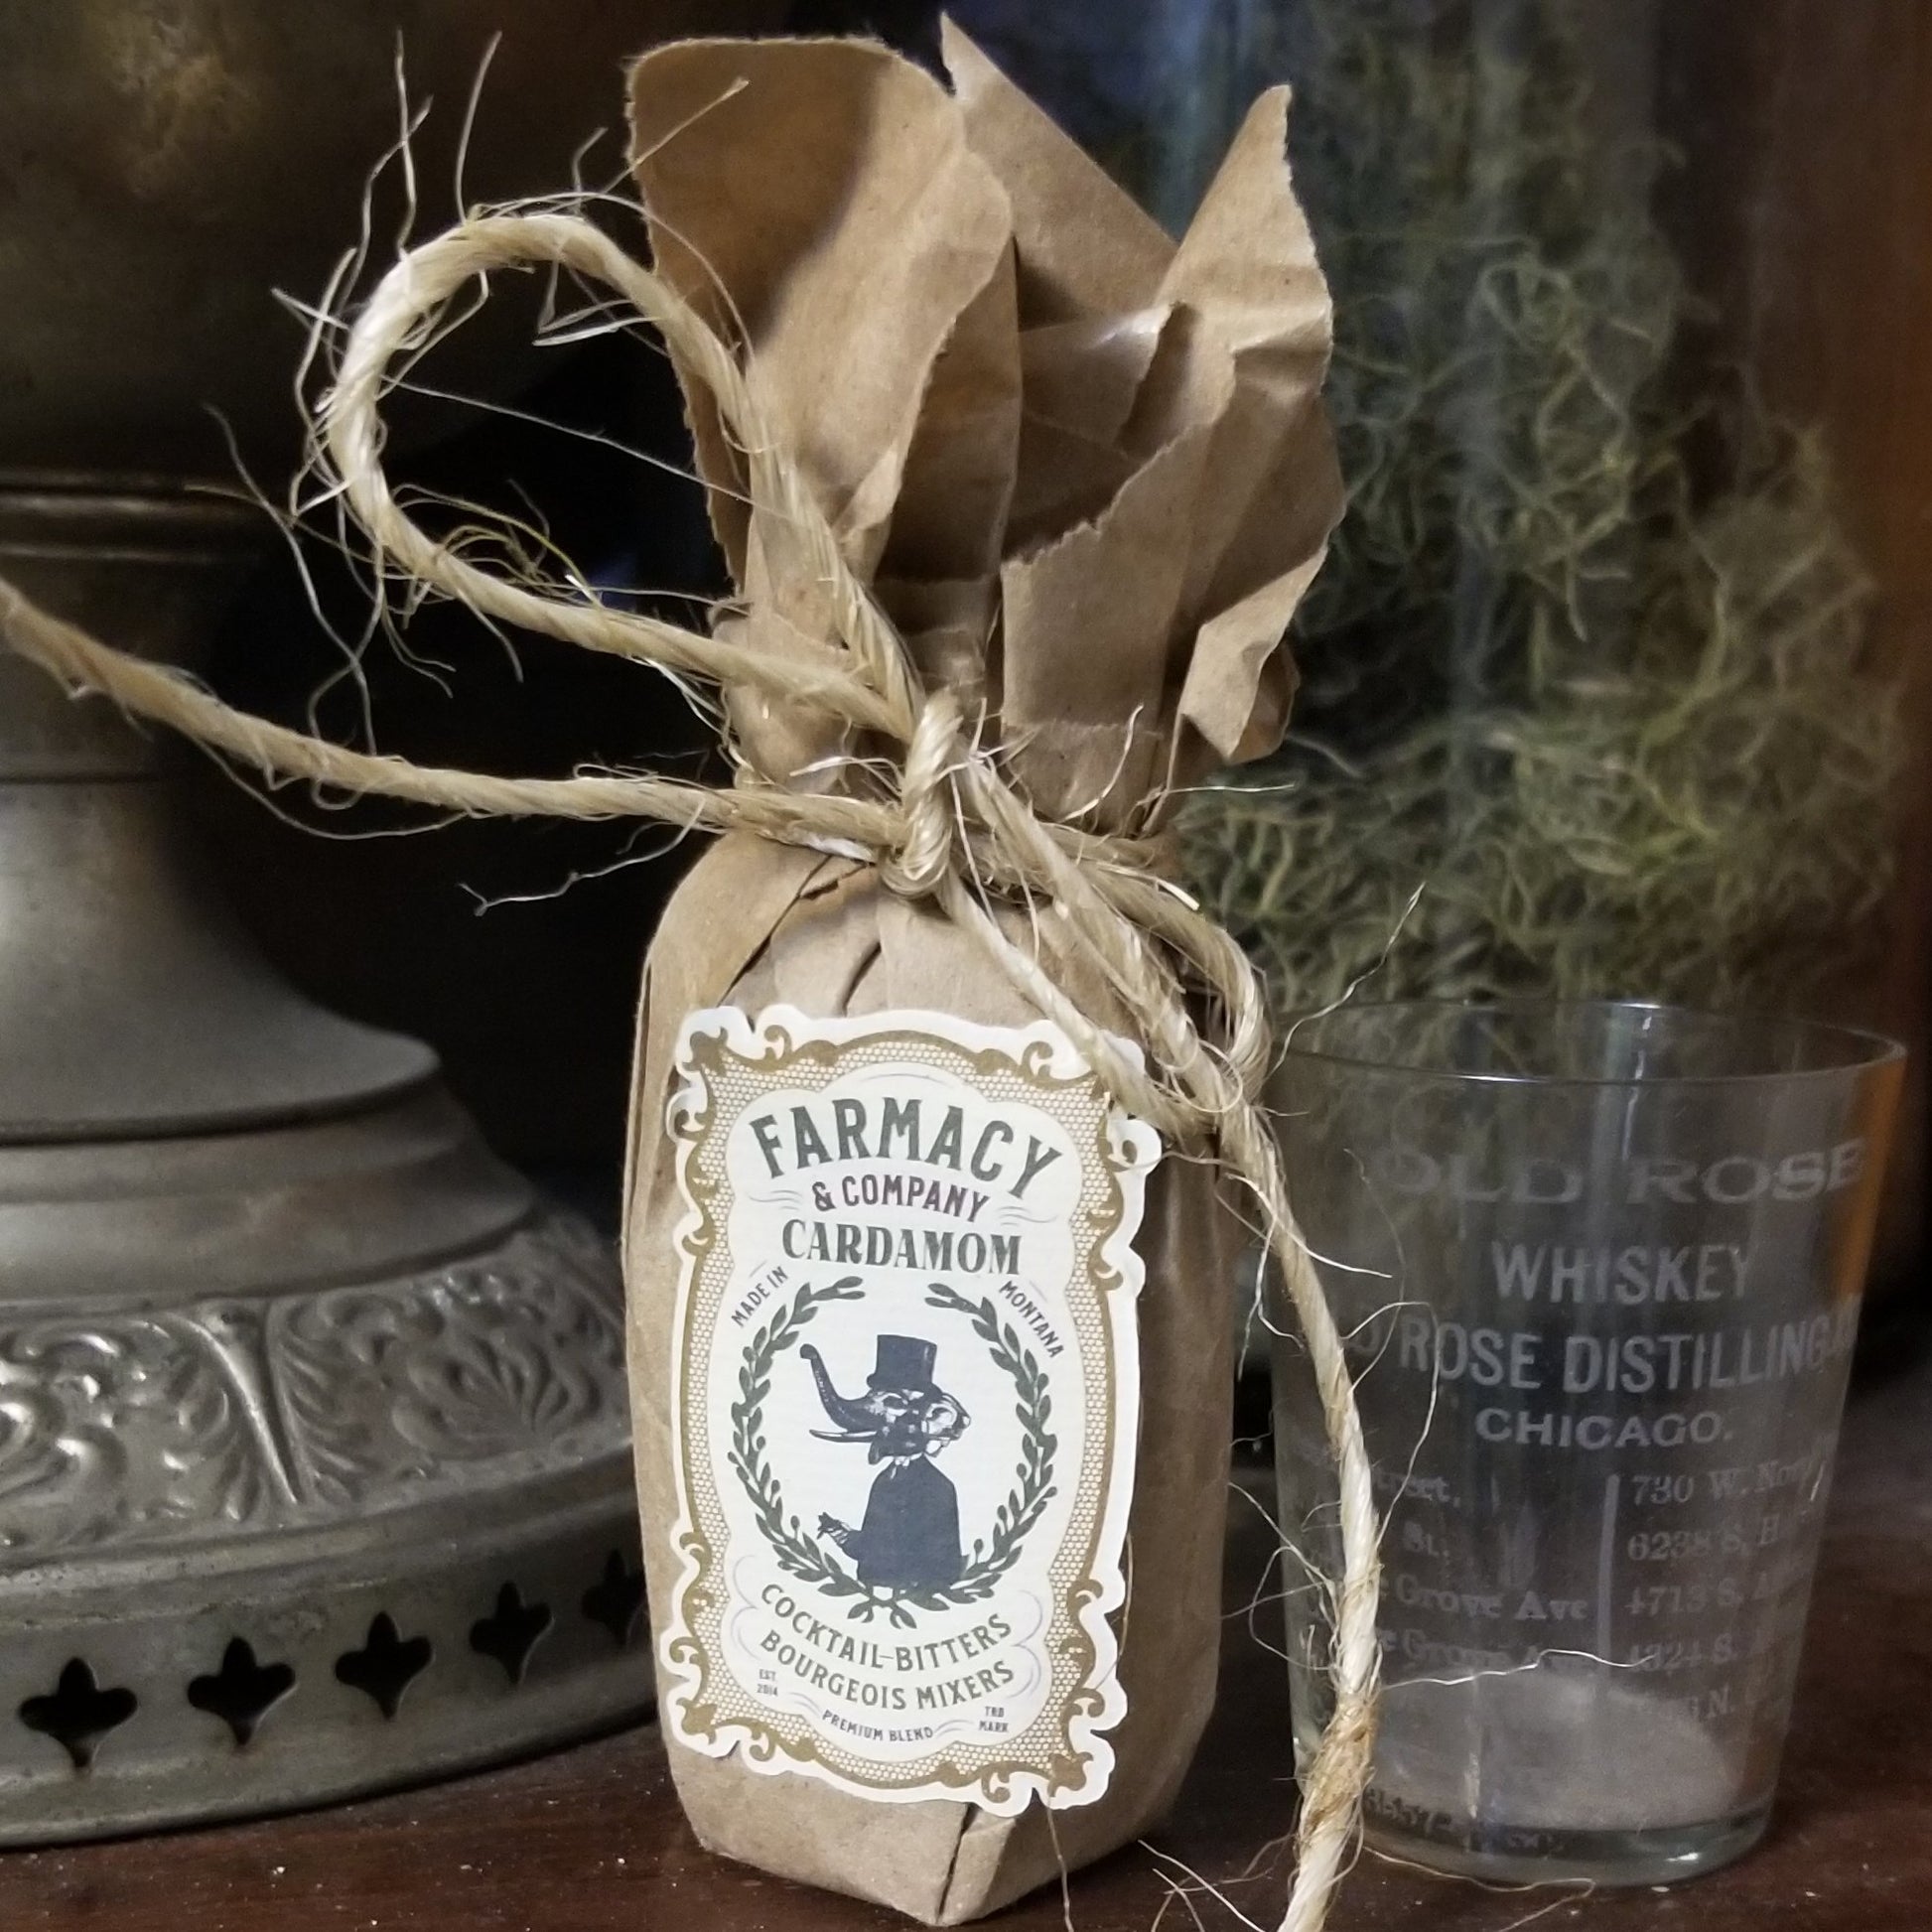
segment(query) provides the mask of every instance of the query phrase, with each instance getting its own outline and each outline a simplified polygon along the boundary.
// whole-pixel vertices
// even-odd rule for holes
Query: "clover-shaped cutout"
[[[553,1623],[552,1611],[545,1603],[524,1604],[515,1583],[505,1583],[499,1590],[493,1614],[473,1624],[469,1637],[472,1649],[500,1663],[512,1686],[522,1683],[532,1651]]]
[[[218,1671],[192,1679],[186,1693],[191,1706],[221,1719],[231,1730],[237,1747],[247,1747],[267,1713],[294,1689],[297,1674],[288,1662],[259,1663],[249,1641],[236,1637],[227,1644]]]
[[[621,1647],[628,1646],[634,1635],[645,1592],[644,1579],[640,1570],[631,1570],[621,1551],[610,1552],[601,1580],[584,1593],[580,1603],[584,1614],[606,1627]]]
[[[76,1657],[66,1665],[53,1692],[27,1698],[18,1709],[19,1720],[29,1728],[53,1738],[66,1749],[76,1771],[86,1773],[103,1738],[133,1716],[139,1703],[135,1693],[123,1687],[101,1688],[88,1664]]]
[[[378,1706],[385,1720],[393,1720],[408,1687],[428,1666],[434,1653],[431,1639],[423,1634],[402,1640],[390,1615],[382,1611],[372,1619],[363,1648],[343,1654],[334,1668],[339,1681],[369,1696]]]

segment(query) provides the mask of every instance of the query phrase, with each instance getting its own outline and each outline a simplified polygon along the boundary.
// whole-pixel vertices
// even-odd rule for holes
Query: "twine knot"
[[[912,900],[933,896],[954,870],[958,804],[953,779],[957,767],[961,717],[956,698],[942,689],[926,696],[906,751],[898,785],[902,830],[897,847],[881,856],[878,868],[880,880],[893,893]]]

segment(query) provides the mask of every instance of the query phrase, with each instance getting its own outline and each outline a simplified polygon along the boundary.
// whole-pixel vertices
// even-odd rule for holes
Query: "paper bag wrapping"
[[[1341,497],[1318,396],[1329,341],[1328,301],[1284,164],[1286,94],[1258,101],[1185,238],[1176,246],[957,32],[947,32],[952,90],[882,48],[861,42],[687,43],[647,55],[632,71],[634,162],[659,269],[737,341],[770,430],[805,468],[847,556],[898,626],[924,683],[958,692],[1038,811],[1102,829],[1147,830],[1173,786],[1279,743],[1293,686],[1281,635],[1318,564]],[[1229,1428],[1231,1225],[1208,1163],[1168,1159],[1152,1177],[1140,1238],[1143,1400],[1119,1669],[1127,1700],[1111,1781],[1097,1803],[1001,1817],[955,1801],[879,1802],[669,1743],[671,1767],[692,1829],[712,1850],[944,1924],[974,1918],[1146,1832],[1172,1802],[1211,1709],[1216,1665]],[[636,1451],[649,1594],[658,1625],[677,1579],[670,1398],[681,1205],[665,1114],[679,1026],[695,1008],[785,1004],[818,1018],[911,1009],[1004,1026],[1037,1019],[971,939],[930,908],[894,897],[865,865],[733,835],[702,858],[669,906],[647,961],[624,1232]],[[741,597],[721,620],[772,652],[827,647],[830,619],[782,524],[747,503],[743,460],[700,384],[685,387],[714,525]],[[740,754],[766,778],[804,786],[842,783],[876,748],[848,742],[828,718],[730,697]],[[1051,954],[1050,922],[1011,919],[1096,1022],[1131,1035],[1133,1022]]]

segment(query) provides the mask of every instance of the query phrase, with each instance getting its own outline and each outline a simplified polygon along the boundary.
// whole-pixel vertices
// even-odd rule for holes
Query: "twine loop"
[[[898,778],[899,837],[894,848],[878,857],[876,868],[883,885],[899,896],[913,900],[933,896],[956,867],[955,833],[960,811],[953,780],[959,760],[961,713],[955,696],[944,689],[929,694],[921,707]]]
[[[320,462],[372,544],[381,576],[462,601],[484,619],[820,713],[889,747],[890,783],[865,776],[876,760],[854,760],[850,789],[808,792],[748,779],[729,789],[647,773],[585,772],[554,779],[432,768],[332,744],[235,711],[183,673],[115,649],[42,609],[0,579],[0,637],[68,685],[182,732],[279,784],[294,778],[467,814],[651,818],[691,830],[738,831],[870,862],[891,892],[936,904],[1035,1008],[1065,1031],[1120,1103],[1184,1150],[1207,1150],[1246,1189],[1302,1326],[1337,1468],[1344,1571],[1331,1589],[1333,1714],[1304,1775],[1298,1869],[1281,1932],[1316,1932],[1352,1850],[1372,1749],[1380,1658],[1376,1629],[1378,1524],[1366,1451],[1340,1335],[1288,1203],[1276,1142],[1257,1101],[1272,1059],[1265,1002],[1256,971],[1229,934],[1157,874],[1155,840],[1101,835],[1038,815],[986,750],[969,740],[953,693],[923,690],[902,640],[845,557],[803,472],[768,431],[737,349],[673,288],[576,213],[544,208],[474,216],[406,253],[385,273],[347,333],[320,416]],[[458,295],[493,274],[537,266],[608,284],[712,392],[745,460],[751,503],[796,538],[796,563],[830,604],[828,634],[810,651],[777,653],[488,570],[419,526],[398,503],[382,471],[382,404],[415,351],[438,331]],[[1075,983],[1103,989],[1140,1036],[1130,1043],[1096,1021],[1060,981],[1066,967]],[[990,893],[1034,906],[1039,943],[1021,945],[989,908]]]

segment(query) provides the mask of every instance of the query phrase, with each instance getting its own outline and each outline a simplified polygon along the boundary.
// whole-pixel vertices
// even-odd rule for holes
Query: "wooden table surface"
[[[890,1913],[774,1880],[707,1857],[682,1826],[653,1727],[507,1770],[309,1816],[80,1849],[0,1857],[0,1932],[867,1932],[904,1924]],[[1614,1932],[1636,1927],[1842,1932],[1932,1926],[1932,1372],[1921,1371],[1860,1397],[1850,1420],[1778,1816],[1767,1844],[1737,1866],[1683,1888],[1583,1896],[1567,1890],[1503,1891],[1417,1876],[1365,1858],[1330,1922],[1335,1932],[1503,1932],[1525,1924]],[[1135,1848],[1074,1878],[1064,1908],[1057,1893],[1037,1897],[991,1922],[1032,1932],[1148,1932],[1159,1917],[1170,1932],[1226,1928],[1275,1922],[1283,1892],[1281,1869],[1239,1875],[1292,1815],[1284,1673],[1235,1614],[1229,1618],[1220,1713],[1159,1853]],[[1267,1560],[1268,1534],[1250,1501],[1236,1499],[1229,1601],[1245,1601]],[[1224,1898],[1171,1895],[1182,1864],[1221,1886]]]

